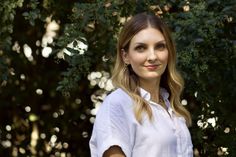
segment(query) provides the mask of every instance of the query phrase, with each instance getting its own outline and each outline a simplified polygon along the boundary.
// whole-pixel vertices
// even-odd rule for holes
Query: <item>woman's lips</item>
[[[148,70],[156,70],[157,69],[159,65],[149,65],[145,66]]]

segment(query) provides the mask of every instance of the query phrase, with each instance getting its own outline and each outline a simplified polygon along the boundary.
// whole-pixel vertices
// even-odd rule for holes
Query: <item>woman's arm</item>
[[[104,152],[103,157],[125,157],[125,155],[122,150],[119,146],[113,146],[111,147],[107,150]]]

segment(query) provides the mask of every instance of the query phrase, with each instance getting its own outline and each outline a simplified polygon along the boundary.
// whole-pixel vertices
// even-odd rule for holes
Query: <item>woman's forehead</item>
[[[155,42],[165,41],[165,39],[163,35],[158,29],[150,27],[149,27],[147,28],[146,28],[140,31],[136,34],[134,36],[131,40],[130,42],[134,44],[137,43]]]

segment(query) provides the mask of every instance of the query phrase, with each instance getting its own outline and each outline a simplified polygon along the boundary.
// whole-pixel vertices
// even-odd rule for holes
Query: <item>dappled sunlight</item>
[[[218,156],[222,156],[229,155],[228,148],[226,147],[219,147],[217,153]]]
[[[87,40],[84,38],[82,38],[78,40],[76,39],[67,45],[67,48],[64,48],[61,53],[58,54],[59,59],[60,58],[64,58],[64,54],[62,53],[64,53],[69,56],[72,56],[76,54],[67,49],[68,48],[70,48],[78,52],[79,55],[83,55],[88,49],[88,45],[84,43],[86,42],[83,42]]]
[[[183,7],[183,11],[186,12],[190,11],[190,5],[189,7],[190,2],[188,1],[186,1],[186,3]]]
[[[15,41],[14,45],[12,46],[12,50],[18,53],[20,53],[20,46],[18,42],[19,41]]]
[[[31,107],[30,106],[26,106],[25,109],[26,112],[30,112],[31,111]]]
[[[20,77],[21,80],[25,80],[26,78],[27,77],[23,74],[21,74]]]
[[[39,132],[38,127],[34,122],[32,129],[31,136],[30,145],[30,149],[32,154],[36,154],[37,152],[36,153],[36,148],[39,136]]]
[[[52,47],[51,49],[50,44],[52,44],[54,39],[57,35],[57,31],[60,29],[60,25],[54,20],[51,20],[51,16],[46,18],[46,31],[42,38],[41,47],[42,45],[42,51],[41,53],[43,57],[48,58],[52,52]],[[39,43],[35,43],[38,45],[39,45]]]
[[[42,56],[46,58],[50,57],[49,56],[52,52],[52,48],[50,47],[44,47],[42,50]]]
[[[36,91],[36,94],[41,95],[43,94],[43,90],[41,89],[36,89],[35,93]]]
[[[113,90],[114,90],[114,87],[110,78],[110,74],[108,72],[102,71],[97,71],[95,72],[91,72],[87,77],[90,82],[90,85],[93,86],[97,86],[101,89],[99,90],[98,90],[93,94],[91,95],[91,99],[94,105],[94,108],[90,110],[91,115],[93,115],[95,116],[102,102],[107,95],[107,94]],[[94,121],[93,117],[90,121],[92,124]]]
[[[182,99],[181,102],[182,105],[186,106],[188,103],[186,99]]]
[[[29,61],[33,61],[34,57],[33,59],[32,53],[32,49],[26,44],[24,44],[23,47],[23,51],[25,56]]]
[[[105,89],[107,91],[111,91],[115,88],[114,87],[112,84],[110,77],[110,73],[103,71],[99,72],[101,71],[96,71],[98,72],[91,72],[88,76],[88,80],[90,81],[90,85],[93,86],[94,86],[98,85],[101,89]]]

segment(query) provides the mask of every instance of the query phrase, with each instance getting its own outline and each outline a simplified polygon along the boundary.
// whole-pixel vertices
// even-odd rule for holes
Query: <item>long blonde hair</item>
[[[139,89],[140,85],[139,79],[137,75],[135,74],[130,66],[127,67],[122,58],[122,49],[128,52],[130,42],[133,37],[139,32],[147,27],[151,27],[159,30],[163,35],[166,41],[169,54],[167,67],[165,71],[161,77],[160,86],[165,88],[170,94],[169,100],[174,112],[178,115],[184,117],[188,126],[191,125],[191,118],[190,114],[183,106],[180,101],[180,96],[183,90],[184,82],[181,76],[176,68],[176,52],[174,44],[167,26],[163,23],[159,17],[154,15],[150,15],[145,13],[141,13],[132,17],[124,26],[119,36],[117,46],[117,53],[115,65],[113,72],[112,81],[115,87],[121,88],[129,94],[133,100],[135,105],[134,108],[135,117],[140,124],[142,120],[142,114],[146,112],[150,120],[151,120],[153,116],[151,108],[148,104],[140,95]]]

